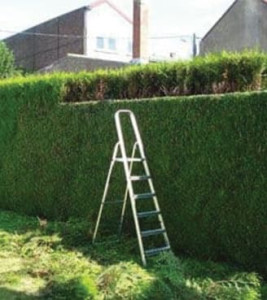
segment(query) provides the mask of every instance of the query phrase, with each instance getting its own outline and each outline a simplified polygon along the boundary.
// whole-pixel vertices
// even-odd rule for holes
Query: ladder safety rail
[[[94,243],[97,235],[103,210],[105,203],[113,204],[114,203],[122,203],[121,217],[119,223],[119,236],[121,233],[128,199],[130,200],[139,247],[141,257],[143,265],[147,265],[146,256],[151,256],[171,249],[170,244],[163,219],[159,205],[145,154],[143,144],[135,116],[132,111],[125,109],[116,111],[115,116],[115,123],[118,137],[118,141],[115,145],[111,162],[107,177],[99,211],[93,236],[93,243]],[[118,162],[123,163],[123,166],[127,184],[125,190],[123,201],[106,201],[108,191],[112,172],[115,164]],[[127,155],[121,122],[121,115],[125,114],[129,116],[135,138],[135,142],[132,149],[131,157],[127,157]],[[143,239],[158,235],[162,235],[164,239],[165,244],[161,247],[146,250],[144,247]],[[150,230],[141,230],[140,225],[140,219],[147,218],[152,218],[156,216],[159,223],[159,228]],[[149,192],[135,194],[134,190],[133,183],[137,181],[148,181]],[[139,212],[136,205],[137,201],[153,201],[154,209],[147,211]],[[141,163],[145,174],[141,175],[132,175],[133,163]],[[135,157],[137,149],[139,151],[140,157]]]

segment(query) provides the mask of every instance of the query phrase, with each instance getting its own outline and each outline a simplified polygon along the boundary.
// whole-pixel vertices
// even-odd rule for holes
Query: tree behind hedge
[[[7,78],[13,75],[14,75],[15,71],[14,56],[11,50],[9,50],[5,43],[0,41],[0,79]]]

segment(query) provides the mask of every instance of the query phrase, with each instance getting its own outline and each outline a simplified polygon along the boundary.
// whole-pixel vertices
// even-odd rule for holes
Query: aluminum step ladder
[[[118,141],[115,146],[107,178],[95,228],[92,242],[95,242],[103,210],[105,204],[110,203],[122,203],[122,209],[119,227],[119,234],[121,234],[124,217],[126,209],[127,199],[129,198],[131,205],[138,242],[143,265],[146,266],[147,262],[146,257],[154,255],[171,249],[170,244],[160,209],[147,162],[144,151],[143,145],[136,120],[135,116],[131,110],[118,110],[115,114],[115,121],[118,138]],[[123,164],[126,181],[126,187],[124,197],[124,199],[120,201],[106,201],[111,177],[114,166],[117,162]],[[131,157],[127,157],[124,138],[121,123],[121,115],[129,115],[135,139],[135,142],[132,149]],[[158,236],[161,235],[163,243],[160,247],[149,249],[145,249],[144,244],[144,239],[153,236]],[[151,218],[155,216],[158,228],[149,230],[141,230],[140,220],[146,218]],[[136,194],[134,190],[133,183],[138,181],[147,181],[149,191],[145,193],[141,193]],[[138,201],[145,201],[152,201],[151,205],[154,209],[147,211],[138,211],[137,206]],[[145,174],[140,176],[134,175],[132,173],[134,163],[141,163]],[[135,157],[137,149],[139,151],[140,157]]]

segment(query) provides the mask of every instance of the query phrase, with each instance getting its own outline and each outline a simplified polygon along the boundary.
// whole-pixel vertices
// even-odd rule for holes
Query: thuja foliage
[[[147,98],[159,96],[188,95],[222,93],[240,91],[248,91],[260,89],[262,84],[262,75],[266,67],[266,54],[253,51],[247,51],[239,53],[229,53],[225,52],[218,54],[212,54],[202,57],[197,57],[190,61],[181,61],[170,63],[153,63],[143,66],[134,66],[117,70],[99,71],[92,73],[82,73],[69,77],[66,81],[66,90],[64,101],[71,102],[110,99],[120,99]]]
[[[119,108],[129,108],[136,114],[140,127],[160,204],[174,250],[200,257],[234,261],[267,275],[266,256],[267,243],[266,228],[267,211],[266,192],[266,143],[267,139],[266,122],[267,96],[266,92],[258,93],[229,94],[222,96],[209,96],[155,99],[150,101],[127,101],[72,104],[59,104],[65,91],[62,85],[62,75],[48,77],[35,77],[2,83],[0,87],[0,111],[1,117],[0,138],[0,207],[34,215],[42,215],[48,218],[59,219],[66,219],[72,216],[83,217],[95,221],[114,145],[117,139],[113,122],[113,115]],[[110,198],[120,197],[124,193],[120,170],[119,175],[113,179]],[[110,216],[104,223],[113,229],[111,220],[115,221],[119,218]],[[124,229],[129,231],[130,225]]]
[[[148,268],[143,268],[140,264],[140,257],[136,246],[137,240],[127,237],[116,243],[112,238],[106,239],[100,243],[93,246],[90,242],[91,237],[90,232],[94,224],[82,219],[72,219],[67,222],[53,222],[49,220],[45,227],[41,227],[36,217],[28,217],[9,212],[0,211],[0,264],[1,268],[0,277],[1,286],[0,291],[0,299],[127,299],[142,299],[205,300],[210,299],[227,300],[266,300],[266,284],[259,275],[253,272],[247,272],[231,265],[215,263],[211,261],[201,261],[184,257],[176,257],[171,253],[166,253],[149,260]]]
[[[11,76],[16,72],[15,68],[14,59],[13,53],[9,50],[5,43],[0,41],[0,79],[7,78]]]

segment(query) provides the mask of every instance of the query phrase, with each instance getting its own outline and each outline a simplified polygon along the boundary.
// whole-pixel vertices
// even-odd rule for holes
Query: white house
[[[110,0],[97,0],[86,6],[57,17],[19,33],[4,40],[8,47],[13,51],[17,65],[27,70],[39,70],[49,67],[51,69],[53,65],[58,63],[65,64],[64,58],[69,56],[70,53],[75,54],[72,58],[72,68],[73,66],[73,60],[79,59],[79,55],[91,59],[94,64],[98,58],[102,61],[107,61],[106,67],[112,67],[116,66],[115,62],[119,62],[118,67],[123,62],[129,62],[132,57],[132,20],[123,12]],[[113,61],[112,66],[108,62]],[[87,62],[87,68],[91,65]],[[106,66],[102,62],[101,66]],[[79,62],[79,68],[82,66]],[[64,70],[67,70],[66,65]]]
[[[100,0],[91,4],[87,13],[86,21],[87,35],[87,48],[86,55],[95,58],[107,59],[123,61],[130,61],[132,57],[132,19],[130,18],[116,7],[111,1]]]

